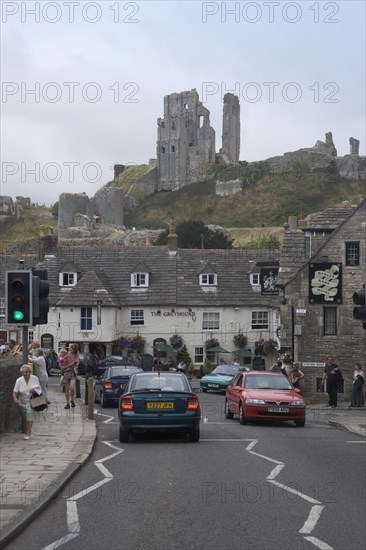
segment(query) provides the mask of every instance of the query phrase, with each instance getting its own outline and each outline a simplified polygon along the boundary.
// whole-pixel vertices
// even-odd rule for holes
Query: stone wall
[[[17,358],[2,358],[0,361],[0,401],[1,405],[0,416],[0,433],[9,432],[22,432],[22,416],[17,406],[13,404],[12,395],[16,379],[20,376],[19,370],[22,364],[22,357]]]
[[[224,104],[223,109],[222,140],[222,146],[220,153],[228,158],[229,162],[235,164],[239,163],[240,147],[240,110],[239,97],[227,92],[223,99]]]
[[[237,179],[235,180],[226,181],[220,182],[222,181],[217,181],[216,184],[215,193],[220,196],[225,196],[237,194],[241,192],[242,191],[241,180]]]

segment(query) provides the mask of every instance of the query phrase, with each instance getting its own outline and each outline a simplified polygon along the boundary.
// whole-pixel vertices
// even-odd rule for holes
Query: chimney
[[[169,233],[167,237],[168,239],[168,244],[169,254],[173,255],[177,254],[178,248],[178,237],[175,231],[175,225],[173,221],[169,224]]]
[[[146,235],[145,238],[145,245],[146,247],[150,247],[151,245],[151,239],[150,235]]]
[[[297,231],[298,227],[298,221],[296,216],[289,216],[288,218],[289,230],[292,231]]]

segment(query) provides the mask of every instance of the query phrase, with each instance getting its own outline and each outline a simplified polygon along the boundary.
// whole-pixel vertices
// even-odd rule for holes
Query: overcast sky
[[[339,155],[349,154],[349,137],[360,138],[360,154],[365,155],[365,1],[242,2],[152,1],[120,2],[116,1],[84,2],[80,1],[1,2],[1,53],[2,81],[1,164],[2,172],[1,195],[32,197],[32,201],[49,205],[57,201],[61,192],[85,192],[90,196],[113,177],[113,164],[141,164],[156,156],[157,117],[163,117],[163,97],[168,94],[196,88],[203,103],[211,112],[211,124],[216,132],[216,152],[221,146],[222,120],[222,96],[229,91],[239,94],[241,109],[241,160],[256,161],[304,147],[311,147],[329,131],[333,131],[333,139]]]

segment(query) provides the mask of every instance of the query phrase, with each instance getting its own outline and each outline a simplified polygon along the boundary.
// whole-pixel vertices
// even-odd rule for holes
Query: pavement
[[[88,459],[92,453],[96,437],[96,421],[87,419],[87,409],[82,399],[76,399],[76,408],[68,410],[64,409],[65,399],[63,394],[49,388],[48,393],[51,404],[45,411],[37,413],[30,440],[26,441],[20,433],[10,433],[0,434],[0,526],[1,530],[0,543],[1,548],[20,532],[62,489]],[[307,409],[307,416],[310,421],[322,422],[353,433],[366,437],[366,407],[354,409],[342,404],[336,409],[329,409],[321,405],[310,405]]]

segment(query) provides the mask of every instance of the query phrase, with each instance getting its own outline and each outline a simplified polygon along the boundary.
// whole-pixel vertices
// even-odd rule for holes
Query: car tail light
[[[107,390],[109,390],[113,389],[113,386],[111,380],[106,380],[103,385],[103,388]]]
[[[188,396],[188,401],[187,410],[197,410],[199,407],[199,402],[197,397],[195,396],[190,396],[189,398]]]
[[[132,398],[131,396],[127,396],[123,398],[122,398],[120,407],[122,411],[133,410],[133,403]]]

